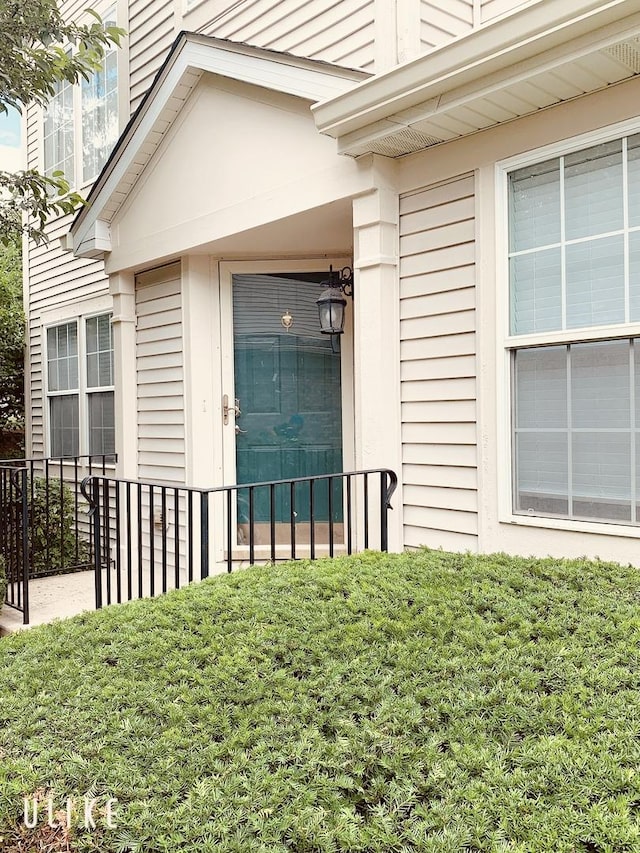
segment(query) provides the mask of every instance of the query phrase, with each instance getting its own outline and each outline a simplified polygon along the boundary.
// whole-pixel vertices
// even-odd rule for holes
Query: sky
[[[0,115],[0,145],[19,148],[20,144],[20,115],[14,110],[10,110],[9,114],[4,114]]]
[[[0,169],[11,170],[15,170],[21,167],[21,154],[20,147],[21,125],[21,116],[16,110],[10,110],[8,114],[0,114]]]

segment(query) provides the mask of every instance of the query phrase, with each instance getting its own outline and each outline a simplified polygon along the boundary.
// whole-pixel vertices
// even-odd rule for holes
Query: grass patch
[[[74,827],[64,842],[72,851],[234,853],[283,853],[517,851],[521,853],[620,853],[640,850],[640,573],[635,569],[597,562],[512,559],[502,555],[483,557],[427,551],[403,555],[364,554],[356,557],[251,570],[208,581],[155,600],[106,609],[0,640],[0,850],[67,850],[63,845],[44,847],[44,829],[24,830],[22,797],[35,792],[61,801],[93,792],[100,803],[117,796],[117,829]]]

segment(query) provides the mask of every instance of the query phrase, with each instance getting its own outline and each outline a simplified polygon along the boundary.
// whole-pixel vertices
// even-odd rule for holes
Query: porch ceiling
[[[636,0],[616,0],[606,3],[583,0],[540,0],[400,67],[312,107],[319,130],[337,139],[340,153],[356,156],[371,152],[394,158],[533,113],[548,106],[597,91],[640,74],[640,11]]]
[[[223,260],[258,258],[263,259],[272,256],[308,257],[351,255],[353,246],[352,207],[350,199],[342,199],[335,202],[223,238],[202,245],[193,253],[213,255]]]

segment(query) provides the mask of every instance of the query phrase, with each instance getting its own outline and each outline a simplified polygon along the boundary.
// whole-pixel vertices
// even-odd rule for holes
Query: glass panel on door
[[[341,472],[342,468],[341,353],[336,352],[331,339],[320,332],[316,302],[327,273],[233,274],[233,313],[235,394],[241,414],[236,419],[236,482],[242,484]],[[328,483],[320,482],[314,489],[314,518],[318,524],[329,520]],[[309,488],[297,486],[295,498],[295,521],[303,526],[310,521]],[[276,491],[275,520],[280,525],[291,521],[290,490],[279,487]],[[255,492],[254,518],[257,528],[270,521],[269,490]],[[238,492],[238,526],[240,539],[249,520],[247,490]],[[342,495],[340,481],[333,485],[332,513],[334,522],[342,521]],[[285,328],[281,318],[291,317],[291,327]]]

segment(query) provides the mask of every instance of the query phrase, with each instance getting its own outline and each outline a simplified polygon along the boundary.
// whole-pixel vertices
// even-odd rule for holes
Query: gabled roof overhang
[[[640,74],[640,8],[637,0],[613,0],[604,3],[591,0],[538,0],[420,57],[364,82],[311,108],[319,131],[337,139],[339,152],[354,156],[372,152],[393,157],[410,153],[526,115],[560,102],[584,95]]]
[[[209,73],[296,97],[312,103],[338,95],[370,76],[366,73],[292,55],[190,33],[180,33],[147,94],[125,129],[100,175],[93,186],[86,203],[76,217],[67,236],[65,247],[80,257],[96,258],[111,250],[110,223],[164,138],[203,74]]]

